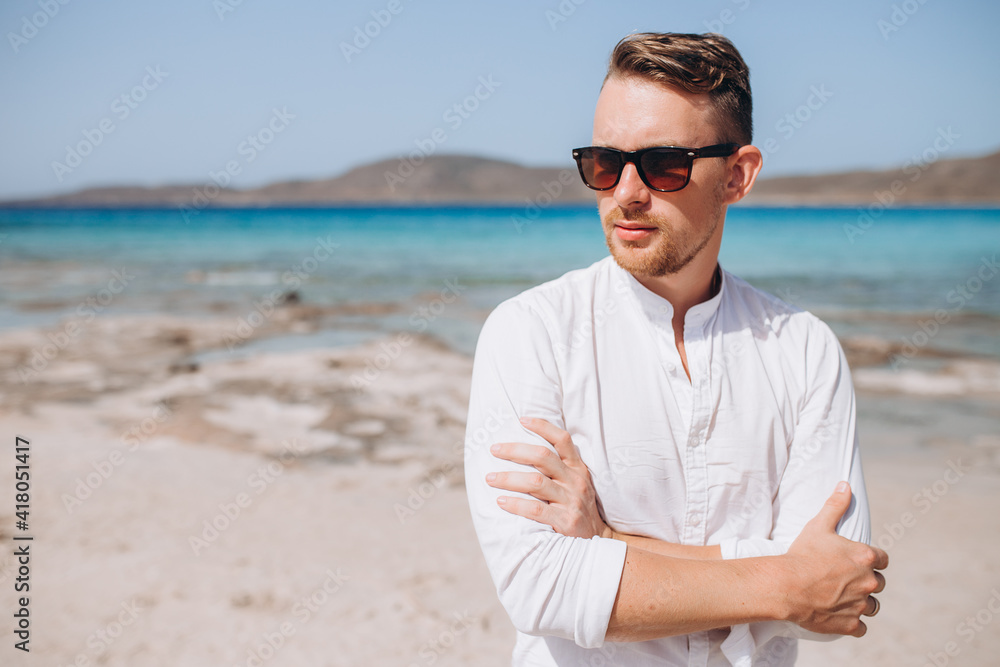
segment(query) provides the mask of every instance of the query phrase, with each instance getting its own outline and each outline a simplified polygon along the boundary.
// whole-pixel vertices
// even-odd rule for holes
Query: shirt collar
[[[631,273],[620,267],[613,257],[609,257],[612,268],[617,278],[625,287],[625,291],[633,296],[636,303],[651,321],[672,331],[673,306],[668,300],[654,293],[639,282]],[[692,326],[703,326],[714,318],[718,311],[727,287],[727,272],[717,265],[720,278],[720,286],[718,291],[713,297],[690,308],[685,316],[685,329]]]

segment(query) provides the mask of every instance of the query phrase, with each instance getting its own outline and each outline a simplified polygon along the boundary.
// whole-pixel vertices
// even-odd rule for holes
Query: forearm
[[[850,485],[842,482],[820,511],[805,527],[785,555],[720,561],[705,561],[671,558],[628,546],[623,569],[605,637],[608,641],[640,641],[720,627],[773,620],[790,621],[814,633],[863,635],[867,628],[860,620],[861,614],[874,615],[871,596],[884,588],[884,578],[878,571],[889,565],[886,552],[841,537],[833,531],[851,502]]]
[[[678,544],[652,538],[616,532],[608,528],[602,536],[626,542],[630,547],[657,554],[674,558],[701,560],[722,560],[722,553],[719,545],[713,545],[703,546]]]
[[[714,562],[665,556],[629,545],[623,572],[605,640],[623,642],[642,641],[746,623],[770,620],[783,620],[787,617],[780,582],[785,575],[778,557]]]

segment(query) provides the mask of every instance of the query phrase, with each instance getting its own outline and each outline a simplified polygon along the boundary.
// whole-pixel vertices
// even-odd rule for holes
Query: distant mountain
[[[76,207],[185,206],[201,208],[208,206],[284,206],[333,205],[349,203],[526,203],[530,200],[543,207],[554,203],[593,202],[593,193],[582,184],[575,166],[563,169],[527,167],[504,161],[461,155],[428,156],[419,164],[398,160],[386,160],[358,167],[336,178],[310,181],[280,182],[249,190],[221,189],[212,182],[185,186],[92,188],[73,193],[35,199],[0,203],[5,206],[28,207]]]
[[[859,171],[832,174],[773,178],[759,181],[745,201],[751,205],[780,204],[824,205],[869,204],[881,201],[887,205],[902,204],[933,204],[1000,205],[1000,150],[987,156],[975,158],[943,159],[927,164],[908,162],[898,169],[883,171]]]
[[[376,203],[482,203],[535,204],[543,208],[554,203],[591,203],[595,195],[581,183],[574,165],[563,168],[526,167],[510,162],[463,155],[428,156],[419,165],[403,160],[386,160],[358,167],[336,178],[308,181],[287,181],[247,190],[219,188],[211,181],[199,184],[152,187],[127,186],[92,188],[64,195],[3,202],[0,207],[136,207],[181,206],[200,209],[209,206],[251,207],[329,205]],[[908,164],[894,170],[772,178],[759,181],[746,201],[750,205],[865,205],[881,200],[894,204],[941,204],[1000,205],[1000,151],[984,157],[941,160],[926,165]]]

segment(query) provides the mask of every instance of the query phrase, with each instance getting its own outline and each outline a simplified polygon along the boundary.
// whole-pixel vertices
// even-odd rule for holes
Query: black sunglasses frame
[[[580,175],[585,185],[592,190],[605,191],[615,188],[620,181],[621,175],[626,165],[630,162],[635,165],[638,174],[643,183],[651,189],[660,192],[675,192],[681,190],[689,184],[694,160],[698,158],[717,157],[729,157],[741,147],[739,143],[726,143],[697,148],[670,146],[656,146],[629,152],[602,146],[590,146],[573,149],[572,154],[577,164]],[[665,149],[681,153],[686,159],[685,181],[678,188],[664,189],[655,187],[648,180],[641,163],[641,159],[646,153]],[[603,188],[595,187],[588,182],[583,168],[583,154],[584,150],[598,150],[611,152],[619,155],[621,161],[615,181],[610,186]]]

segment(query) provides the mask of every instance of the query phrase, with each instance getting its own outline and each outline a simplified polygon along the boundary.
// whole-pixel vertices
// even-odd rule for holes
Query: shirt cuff
[[[618,592],[624,567],[628,544],[619,540],[595,536],[590,538],[593,557],[585,561],[589,566],[588,571],[582,572],[579,580],[591,582],[589,594],[578,596],[578,608],[575,615],[577,625],[574,633],[577,643],[583,648],[590,649],[603,647],[610,618]]]

